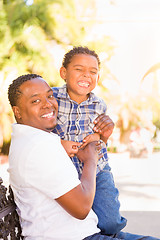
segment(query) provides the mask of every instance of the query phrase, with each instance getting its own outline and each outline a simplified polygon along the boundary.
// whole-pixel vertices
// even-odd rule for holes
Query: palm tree
[[[160,63],[158,62],[149,68],[149,69],[144,75],[141,81],[142,86],[148,83],[147,81],[151,82],[150,83],[150,92],[147,94],[145,94],[146,100],[147,98],[148,106],[152,109],[153,115],[153,122],[156,127],[156,132],[160,130],[160,121],[159,117],[160,107],[160,100],[159,102],[160,94],[160,81],[159,76],[160,70]],[[142,89],[143,91],[143,88]]]
[[[157,63],[155,64],[149,68],[149,69],[144,75],[141,81],[142,85],[145,81],[146,79],[149,75],[151,76],[152,74],[152,90],[151,94],[155,97],[159,97],[160,93],[160,79],[158,79],[158,71],[160,71],[160,63]]]

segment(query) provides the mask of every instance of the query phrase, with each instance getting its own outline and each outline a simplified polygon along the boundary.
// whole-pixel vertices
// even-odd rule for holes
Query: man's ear
[[[98,83],[100,78],[100,74],[98,73],[97,79],[97,83]]]
[[[18,106],[13,106],[12,109],[15,116],[16,120],[21,119],[21,117],[20,110]]]
[[[66,81],[66,68],[65,67],[61,67],[60,70],[60,75],[63,80]]]

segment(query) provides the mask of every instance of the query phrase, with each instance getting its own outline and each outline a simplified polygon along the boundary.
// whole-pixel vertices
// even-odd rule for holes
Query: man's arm
[[[98,153],[100,149],[100,145],[96,142],[93,142],[89,144],[83,149],[79,150],[78,154],[77,155],[80,160],[84,163],[84,167],[80,181],[82,182],[76,187],[67,193],[60,197],[55,200],[70,214],[74,217],[80,219],[84,219],[88,214],[92,206],[95,194],[96,180],[96,170],[98,158]]]
[[[100,137],[106,144],[108,139],[112,133],[114,128],[114,124],[112,120],[108,115],[102,114],[100,115],[95,119],[94,123],[95,125],[93,129],[94,131],[100,134]]]

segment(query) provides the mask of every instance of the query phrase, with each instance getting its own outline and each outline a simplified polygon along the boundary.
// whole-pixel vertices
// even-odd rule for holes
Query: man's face
[[[39,78],[35,78],[25,82],[20,86],[20,90],[22,94],[18,100],[17,102],[17,106],[14,106],[13,109],[17,122],[18,123],[31,126],[45,131],[49,132],[53,130],[56,124],[58,108],[58,105],[56,100],[53,96],[53,92],[51,88],[49,86],[43,79]]]
[[[67,90],[72,100],[74,100],[79,103],[86,100],[88,98],[88,94],[94,89],[99,79],[99,71],[98,62],[96,58],[94,56],[86,54],[78,54],[74,56],[73,56],[70,63],[68,64],[67,68],[62,67],[60,71],[61,77],[66,81],[67,85]]]

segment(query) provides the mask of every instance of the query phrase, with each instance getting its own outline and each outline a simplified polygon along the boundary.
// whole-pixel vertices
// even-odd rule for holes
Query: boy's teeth
[[[89,83],[85,82],[79,82],[78,85],[88,87],[89,85]]]

